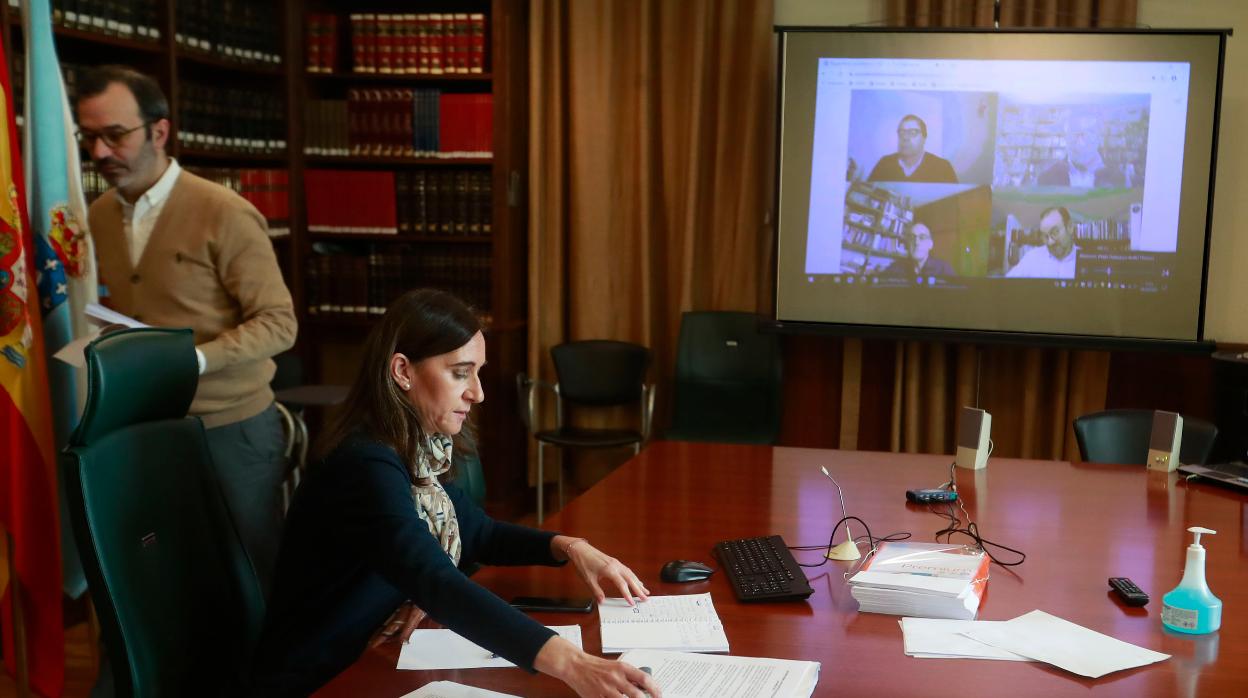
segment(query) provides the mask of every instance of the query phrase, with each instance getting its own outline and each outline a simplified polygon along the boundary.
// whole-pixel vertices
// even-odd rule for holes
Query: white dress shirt
[[[156,222],[181,171],[180,165],[171,157],[167,168],[158,180],[132,204],[126,201],[119,193],[117,198],[122,208],[123,230],[128,244],[130,259],[133,267],[137,267],[149,240]],[[206,360],[202,350],[195,348],[200,376],[206,371]]]
[[[1076,273],[1077,247],[1073,246],[1065,257],[1060,259],[1053,256],[1047,246],[1039,246],[1028,251],[1017,264],[1007,272],[1006,277],[1015,278],[1029,278],[1074,279]]]
[[[170,158],[168,167],[158,180],[132,204],[119,195],[117,197],[122,207],[123,229],[129,245],[130,259],[133,267],[137,267],[161,211],[182,169],[175,160]]]

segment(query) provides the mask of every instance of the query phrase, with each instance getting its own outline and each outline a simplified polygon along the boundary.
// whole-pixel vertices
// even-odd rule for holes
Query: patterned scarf
[[[417,462],[411,465],[414,484],[410,486],[415,507],[419,516],[428,526],[431,532],[451,559],[454,565],[458,565],[461,554],[461,545],[459,527],[454,505],[436,477],[448,471],[452,463],[452,439],[444,434],[436,433],[429,436],[425,445],[418,450]]]

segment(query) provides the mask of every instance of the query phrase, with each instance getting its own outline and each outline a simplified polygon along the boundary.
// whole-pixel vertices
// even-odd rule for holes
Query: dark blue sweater
[[[398,454],[388,446],[357,437],[341,444],[325,461],[314,466],[296,492],[285,526],[270,602],[253,668],[253,693],[265,696],[308,695],[353,663],[366,648],[368,639],[403,601],[410,599],[440,624],[530,671],[537,653],[553,632],[516,610],[455,567],[416,512],[410,492],[411,479]],[[462,543],[461,568],[473,565],[559,564],[549,552],[553,533],[493,520],[455,486],[446,486],[458,516]]]

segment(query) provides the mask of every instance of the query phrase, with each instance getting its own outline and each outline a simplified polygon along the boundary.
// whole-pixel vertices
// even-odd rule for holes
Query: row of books
[[[222,185],[238,193],[253,205],[268,220],[270,237],[282,237],[290,234],[289,171],[282,169],[255,169],[187,167],[188,170],[199,176]]]
[[[51,0],[52,23],[57,26],[131,39],[147,41],[158,41],[161,37],[159,14],[159,0]],[[15,0],[10,0],[9,6],[16,9],[20,4]]]
[[[243,0],[177,0],[176,5],[176,20],[175,41],[179,46],[241,62],[260,64],[277,65],[282,62],[282,22],[278,12],[278,3]]]
[[[397,223],[398,234],[458,236],[482,236],[491,234],[492,174],[489,170],[418,170],[397,173],[395,178]]]
[[[331,315],[380,316],[391,302],[408,290],[421,287],[439,288],[451,292],[477,308],[488,309],[490,284],[490,256],[467,248],[439,250],[422,247],[418,249],[390,249],[386,251],[355,255],[340,251],[315,254],[309,258],[306,278],[307,312],[311,315],[326,316]]]
[[[308,231],[315,233],[354,234],[401,234],[463,236],[482,236],[491,233],[492,186],[489,171],[439,171],[423,170],[397,173],[385,171],[347,171],[310,169],[305,172],[305,193]]]
[[[399,157],[483,158],[492,156],[493,128],[493,96],[487,93],[447,93],[434,89],[350,89],[346,100],[308,100],[305,154],[337,156],[354,155]]]
[[[185,146],[204,150],[261,154],[283,154],[286,150],[285,106],[281,96],[270,91],[242,88],[225,88],[185,81],[181,87],[179,98],[180,122],[178,126],[179,138]]]
[[[418,75],[471,74],[484,72],[486,44],[485,15],[480,13],[385,14],[353,13],[350,17],[353,72],[364,73]],[[326,43],[335,41],[336,22],[332,22],[327,31],[320,31],[321,50],[316,72],[333,72],[334,63],[324,61]]]

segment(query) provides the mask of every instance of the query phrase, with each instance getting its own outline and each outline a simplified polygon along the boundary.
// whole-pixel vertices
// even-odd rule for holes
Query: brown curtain
[[[960,406],[978,405],[993,415],[994,451],[997,455],[1049,459],[1075,459],[1078,453],[1071,425],[1073,417],[1105,408],[1111,356],[1106,352],[1000,346],[986,347],[938,343],[898,342],[894,356],[894,382],[890,445],[893,451],[952,453],[957,412]],[[1002,0],[1000,26],[1069,27],[1134,26],[1136,0]],[[892,24],[916,26],[992,26],[994,3],[989,0],[893,0],[888,7],[887,21]],[[846,383],[852,383],[856,366],[846,366]]]
[[[1134,27],[1136,22],[1137,0],[1001,0],[999,22],[1002,27]],[[896,26],[935,27],[993,27],[994,0],[888,0],[886,23]]]
[[[659,383],[660,407],[670,402],[669,382],[681,312],[693,309],[759,310],[770,306],[772,264],[770,220],[775,81],[771,2],[720,0],[536,0],[532,3],[530,68],[529,373],[553,382],[549,348],[564,341],[603,338],[639,342],[653,350],[651,380]]]

